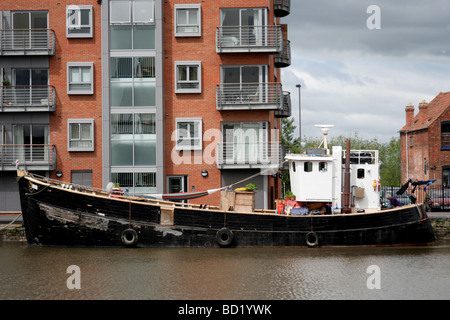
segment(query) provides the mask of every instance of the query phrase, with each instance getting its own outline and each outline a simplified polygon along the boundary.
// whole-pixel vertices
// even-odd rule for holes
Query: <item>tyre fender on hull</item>
[[[308,247],[314,247],[318,245],[319,241],[319,239],[316,233],[314,232],[308,232],[306,236],[305,235],[305,240]]]
[[[234,235],[232,231],[229,229],[225,227],[217,231],[216,235],[216,239],[218,243],[221,247],[226,247],[231,245],[234,239]]]
[[[138,240],[138,236],[136,231],[135,230],[131,228],[127,228],[122,232],[121,237],[122,243],[127,247],[133,247],[137,244]]]

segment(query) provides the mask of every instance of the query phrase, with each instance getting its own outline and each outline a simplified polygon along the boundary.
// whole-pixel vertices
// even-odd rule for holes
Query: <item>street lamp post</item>
[[[296,86],[298,89],[298,94],[299,100],[298,105],[299,103],[299,148],[301,154],[301,148],[302,148],[301,144],[302,140],[301,127],[301,86],[302,85],[298,84]]]

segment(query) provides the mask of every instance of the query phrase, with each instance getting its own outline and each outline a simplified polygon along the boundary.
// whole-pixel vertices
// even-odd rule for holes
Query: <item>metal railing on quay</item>
[[[381,186],[380,196],[382,204],[389,204],[387,197],[388,194],[398,199],[402,204],[406,205],[414,203],[427,203],[429,211],[450,211],[450,188],[446,186],[431,184],[424,189],[425,185],[409,186],[405,191],[405,192],[399,195],[397,193],[401,187],[393,186]]]

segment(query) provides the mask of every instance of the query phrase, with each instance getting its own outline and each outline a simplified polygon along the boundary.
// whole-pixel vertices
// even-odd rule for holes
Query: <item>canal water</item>
[[[203,300],[250,300],[357,299],[379,300],[388,299],[450,299],[450,243],[442,243],[432,247],[343,248],[239,248],[169,249],[79,248],[31,247],[20,244],[0,243],[0,299],[75,299],[79,300],[90,299]]]

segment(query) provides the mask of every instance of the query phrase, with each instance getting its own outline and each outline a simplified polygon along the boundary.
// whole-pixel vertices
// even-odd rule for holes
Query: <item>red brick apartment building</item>
[[[2,83],[0,90],[0,211],[20,211],[15,179],[17,159],[21,168],[62,181],[104,188],[110,182],[117,182],[132,195],[212,189],[228,185],[255,175],[251,181],[258,186],[256,208],[271,208],[280,194],[280,181],[275,169],[282,155],[278,142],[281,117],[291,116],[289,92],[283,91],[280,76],[280,68],[290,66],[290,50],[286,25],[281,24],[280,18],[290,13],[290,0],[217,0],[213,1],[187,0],[39,0],[2,0],[0,4],[0,67]],[[213,205],[219,204],[221,194],[217,193],[196,201]],[[270,174],[257,174],[269,168],[275,168]]]
[[[421,180],[436,179],[436,185],[446,187],[450,187],[450,92],[441,92],[429,103],[423,101],[418,105],[419,112],[414,116],[414,107],[411,103],[405,108],[406,118],[406,124],[400,131],[402,183],[410,179],[416,179]]]
[[[87,0],[68,1],[40,0],[1,0],[0,5],[0,68],[2,83],[0,90],[0,187],[0,211],[15,211],[20,209],[16,181],[16,160],[20,167],[44,176],[101,188],[102,124],[101,89],[101,10],[97,1]]]
[[[249,0],[244,2],[239,0],[197,1],[174,0],[164,2],[164,81],[165,153],[166,191],[196,191],[226,186],[245,179],[264,170],[280,160],[281,155],[278,143],[281,116],[290,116],[289,93],[282,90],[279,68],[290,66],[290,51],[286,25],[280,25],[280,17],[289,14],[290,1]],[[274,200],[280,196],[280,182],[277,174],[265,173],[238,185],[243,186],[250,182],[258,186],[256,206],[260,208],[272,207]],[[220,192],[198,200],[199,203],[219,204]]]

